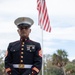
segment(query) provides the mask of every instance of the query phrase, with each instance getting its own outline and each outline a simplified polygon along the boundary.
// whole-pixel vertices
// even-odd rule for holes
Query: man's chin
[[[24,35],[20,37],[24,39],[28,37]]]
[[[21,38],[26,38],[26,36],[21,36]]]

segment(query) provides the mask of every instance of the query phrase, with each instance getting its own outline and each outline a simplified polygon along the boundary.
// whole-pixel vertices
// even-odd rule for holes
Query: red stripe
[[[41,13],[45,13],[42,15],[44,16],[43,19],[43,23],[41,24],[44,24],[44,20],[46,15],[46,11],[44,10],[45,6],[45,1],[43,7],[43,12]]]
[[[46,20],[44,28],[45,31],[47,26],[49,26],[47,24],[48,16],[47,19],[45,17]]]

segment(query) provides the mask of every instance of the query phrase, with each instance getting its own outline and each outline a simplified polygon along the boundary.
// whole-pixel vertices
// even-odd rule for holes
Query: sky
[[[29,17],[33,19],[34,21],[34,25],[31,27],[32,31],[30,34],[29,38],[35,41],[40,42],[41,45],[43,50],[43,54],[52,54],[54,53],[59,49],[65,50],[68,54],[69,61],[70,60],[71,60],[75,59],[75,50],[74,52],[75,46],[75,0],[46,0],[46,2],[48,13],[50,20],[51,29],[52,29],[50,33],[45,31],[43,31],[43,35],[42,36],[42,31],[40,27],[39,25],[38,27],[38,17],[37,4],[37,0],[0,0],[0,53],[3,50],[7,50],[7,48],[9,43],[20,39],[20,38],[17,32],[17,28],[15,24],[14,25],[14,20],[19,17]],[[42,39],[43,41],[43,47],[42,44]]]

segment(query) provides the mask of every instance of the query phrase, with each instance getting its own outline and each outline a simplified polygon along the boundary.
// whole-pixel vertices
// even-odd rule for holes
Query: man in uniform
[[[29,35],[31,31],[30,27],[32,26],[34,22],[33,21],[31,18],[25,17],[19,17],[21,18],[17,18],[14,22],[18,28],[18,32],[20,36],[20,40],[13,42],[9,43],[9,45],[7,49],[5,60],[5,69],[8,75],[36,75],[40,72],[42,64],[42,53],[40,45],[38,42],[35,42],[29,39]]]

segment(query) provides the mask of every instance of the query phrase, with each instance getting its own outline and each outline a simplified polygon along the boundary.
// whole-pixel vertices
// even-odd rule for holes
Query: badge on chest
[[[27,51],[31,51],[31,52],[35,51],[35,45],[27,45]]]

